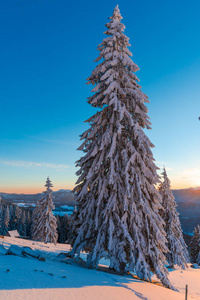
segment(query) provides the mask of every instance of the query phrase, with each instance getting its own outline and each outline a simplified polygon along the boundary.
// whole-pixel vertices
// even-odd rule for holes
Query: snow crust
[[[78,264],[67,264],[62,262],[62,255],[59,254],[70,250],[70,245],[60,244],[55,245],[15,238],[6,237],[0,240],[0,248],[3,246],[7,249],[14,245],[21,247],[30,247],[34,251],[42,253],[46,258],[45,262],[32,258],[27,258],[11,255],[5,255],[0,250],[0,299],[8,300],[13,299],[17,300],[26,299],[50,300],[55,299],[61,300],[65,299],[76,300],[82,299],[87,300],[113,300],[120,300],[124,299],[129,300],[184,300],[184,294],[185,284],[188,284],[189,290],[189,299],[197,300],[200,299],[200,269],[195,269],[189,268],[186,270],[169,270],[169,277],[171,282],[179,292],[176,292],[160,286],[135,279],[128,275],[122,276],[116,275],[101,271],[88,269]],[[152,279],[157,281],[155,275]],[[83,259],[87,254],[82,254]],[[105,259],[102,263],[106,264]]]

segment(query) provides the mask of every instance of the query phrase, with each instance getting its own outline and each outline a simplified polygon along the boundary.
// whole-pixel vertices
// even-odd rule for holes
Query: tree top
[[[114,19],[118,21],[120,21],[122,18],[118,5],[116,5],[115,9],[114,9],[112,17],[108,18],[110,19]]]
[[[45,186],[47,189],[47,190],[51,187],[53,187],[53,185],[48,176],[46,182]]]

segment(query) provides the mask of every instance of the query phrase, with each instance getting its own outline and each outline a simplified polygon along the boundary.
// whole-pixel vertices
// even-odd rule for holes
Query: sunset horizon
[[[22,186],[6,187],[5,188],[0,190],[0,197],[2,193],[15,194],[32,194],[43,193],[44,189],[44,184],[40,184],[40,185],[34,187],[30,186],[25,186],[27,187]],[[172,184],[171,185],[172,190],[176,190],[193,189],[200,189],[200,185],[190,185],[184,186],[180,184],[175,186]],[[73,191],[75,185],[61,185],[57,184],[59,185],[54,185],[52,189],[54,190],[52,191],[65,190],[69,190]],[[44,182],[45,184],[45,179]],[[53,181],[52,182],[53,184]]]

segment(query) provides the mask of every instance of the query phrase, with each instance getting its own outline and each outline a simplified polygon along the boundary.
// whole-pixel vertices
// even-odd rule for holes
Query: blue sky
[[[76,150],[80,143],[79,136],[88,126],[83,122],[96,111],[86,103],[92,88],[84,83],[95,67],[94,59],[98,56],[97,47],[104,37],[105,25],[114,8],[118,3],[126,29],[125,33],[130,39],[133,60],[141,69],[137,72],[143,91],[150,97],[149,113],[152,123],[152,130],[146,132],[155,145],[154,156],[159,167],[166,166],[173,188],[181,188],[200,185],[200,123],[198,119],[200,112],[200,24],[199,20],[200,2],[183,0],[153,1],[149,0],[139,1],[126,0],[112,1],[93,1],[89,0],[74,2],[66,0],[11,0],[0,2],[0,34],[1,38],[0,57],[0,97],[1,101],[0,132],[0,192],[30,192],[41,191],[47,176],[53,181],[55,189],[64,188],[73,188],[76,179],[75,172],[75,162],[82,153]]]

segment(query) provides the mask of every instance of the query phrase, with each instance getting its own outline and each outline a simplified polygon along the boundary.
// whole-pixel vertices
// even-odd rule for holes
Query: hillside
[[[180,219],[183,231],[188,234],[191,235],[195,226],[200,223],[200,188],[189,188],[191,189],[173,190],[173,192],[174,196],[177,203],[177,209],[180,215]]]
[[[133,278],[129,275],[122,276],[112,274],[107,271],[107,261],[103,260],[101,270],[95,270],[87,269],[82,262],[80,263],[66,257],[65,254],[69,249],[69,245],[58,244],[58,246],[14,238],[5,237],[4,239],[0,238],[0,299],[8,300],[13,299],[17,300],[26,299],[51,300],[55,299],[60,300],[66,299],[75,300],[79,299],[90,300],[97,299],[112,300],[119,300],[123,299],[130,300],[180,300],[184,299],[185,284],[187,283],[189,287],[189,299],[195,300],[200,299],[200,288],[199,284],[200,276],[200,269],[191,269],[170,271],[169,277],[177,292],[170,290],[158,285],[141,281]],[[40,261],[33,256],[43,257],[44,261]],[[82,254],[82,258],[85,259],[86,254]],[[5,254],[10,250],[10,256]],[[153,280],[157,280],[154,276]]]

